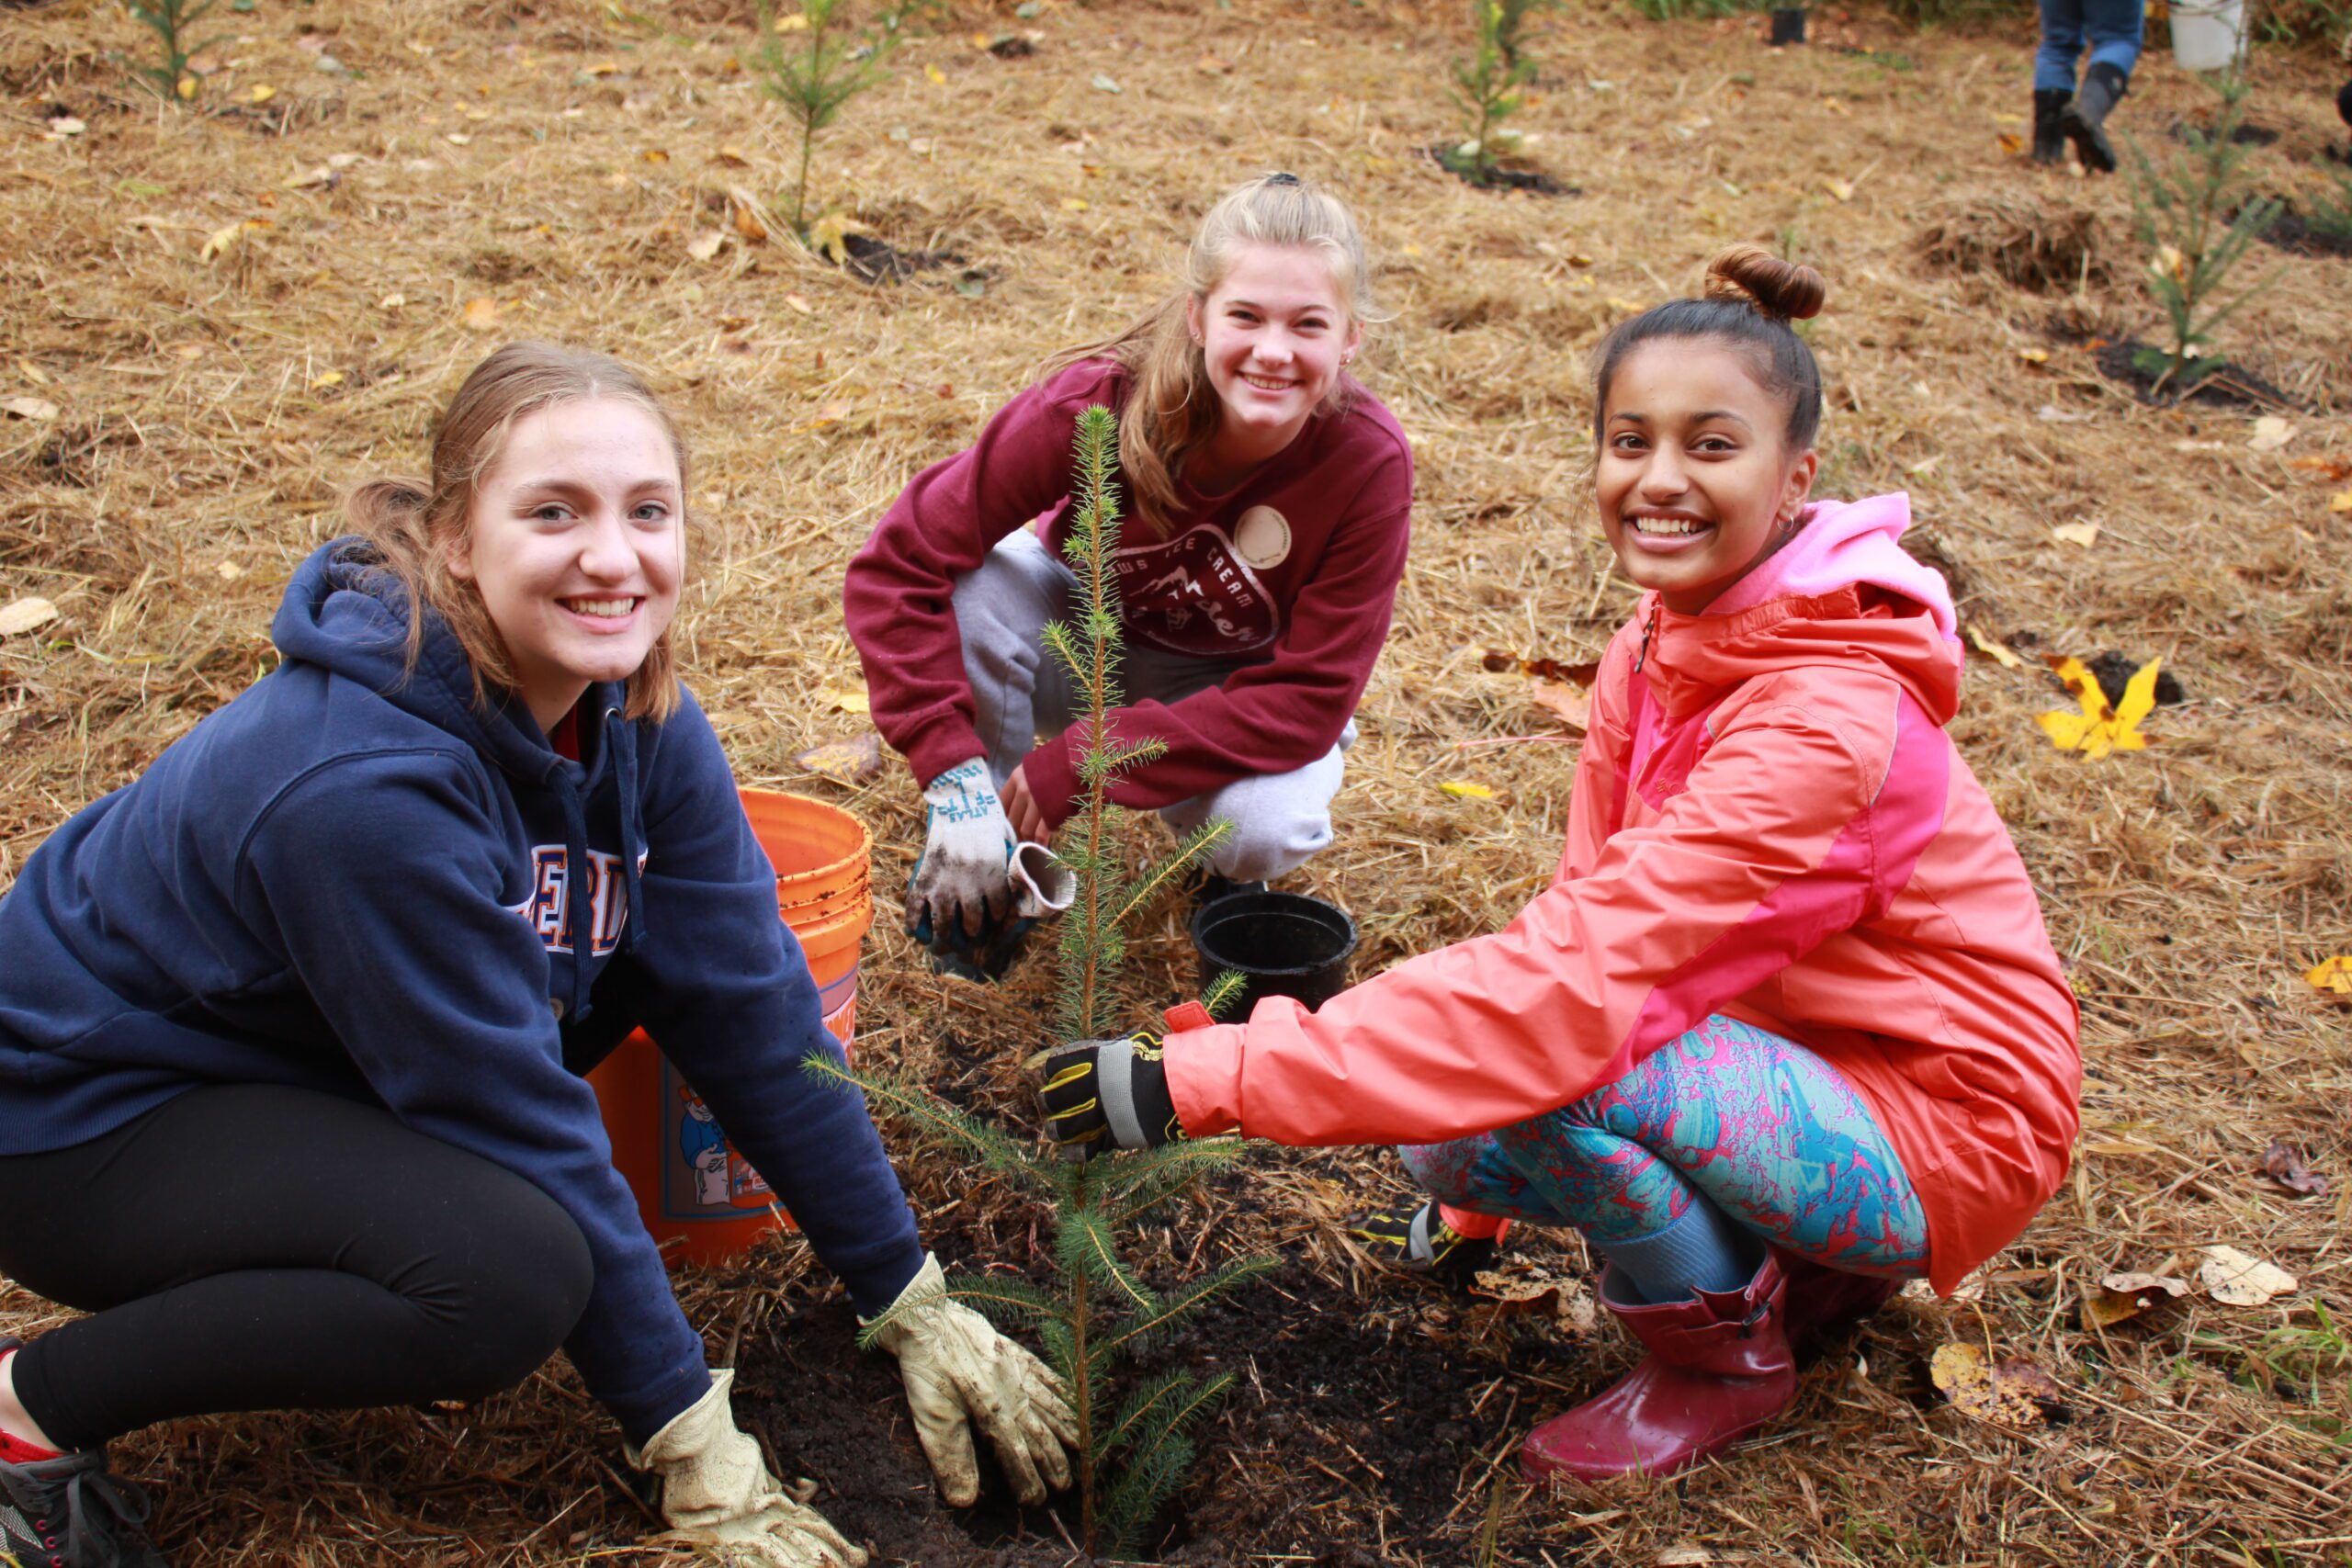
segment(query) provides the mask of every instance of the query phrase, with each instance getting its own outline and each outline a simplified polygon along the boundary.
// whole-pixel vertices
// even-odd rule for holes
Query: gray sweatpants
[[[980,567],[955,581],[953,598],[979,734],[999,788],[1041,739],[1059,735],[1077,716],[1077,697],[1066,671],[1042,639],[1048,621],[1068,617],[1077,585],[1074,574],[1025,528],[1000,542]],[[1332,840],[1329,807],[1342,778],[1341,753],[1356,738],[1351,719],[1329,753],[1292,773],[1244,778],[1160,809],[1159,816],[1181,835],[1218,816],[1232,823],[1233,831],[1211,858],[1214,871],[1235,881],[1272,879],[1294,869]],[[1131,641],[1124,645],[1120,681],[1129,700],[1172,702],[1218,684],[1250,661],[1182,656]]]

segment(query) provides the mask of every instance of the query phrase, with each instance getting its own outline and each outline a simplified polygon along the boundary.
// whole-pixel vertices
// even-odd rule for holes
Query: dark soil
[[[2251,122],[2242,122],[2233,130],[2231,140],[2233,144],[2260,147],[2272,146],[2279,138],[2280,132],[2277,130]],[[2211,139],[2215,129],[2211,124],[2176,119],[2167,127],[2166,133],[2175,141],[2186,143],[2192,129]]]
[[[1220,1568],[1269,1560],[1351,1568],[1401,1547],[1436,1562],[1456,1561],[1478,1526],[1495,1477],[1517,1481],[1511,1455],[1530,1423],[1593,1391],[1622,1371],[1626,1356],[1611,1335],[1592,1338],[1545,1309],[1520,1314],[1408,1277],[1367,1273],[1357,1290],[1291,1249],[1278,1268],[1204,1310],[1180,1340],[1127,1376],[1180,1365],[1206,1375],[1232,1371],[1236,1388],[1198,1438],[1201,1456],[1190,1483],[1159,1522],[1150,1558],[1167,1564]],[[854,1309],[812,1269],[739,1348],[735,1404],[743,1424],[768,1444],[782,1477],[817,1480],[812,1505],[883,1564],[917,1562],[926,1568],[1059,1568],[1072,1561],[1079,1513],[1074,1496],[1035,1509],[1017,1506],[983,1447],[983,1499],[970,1511],[939,1504],[890,1359],[856,1351]],[[1162,1233],[1140,1238],[1147,1279],[1167,1286],[1243,1247],[1285,1252],[1276,1228],[1293,1230],[1255,1192],[1264,1175],[1244,1168],[1172,1212]],[[977,1189],[968,1202],[925,1227],[942,1259],[1027,1260],[1033,1278],[1046,1279],[1020,1206]],[[1511,1261],[1566,1276],[1575,1267],[1553,1236],[1536,1235],[1513,1242]],[[1323,1166],[1344,1179],[1340,1156],[1265,1155],[1296,1168]],[[743,1267],[742,1292],[774,1278],[773,1257]],[[714,1280],[723,1299],[740,1299],[733,1282]],[[1204,1210],[1218,1216],[1204,1235]]]
[[[2275,220],[2259,236],[2262,242],[2277,249],[2299,255],[2352,256],[2352,233],[2316,228],[2289,202]]]
[[[1498,163],[1481,174],[1454,152],[1455,143],[1439,142],[1423,149],[1428,156],[1449,173],[1476,188],[1506,191],[1524,191],[1545,196],[1574,196],[1581,194],[1580,187],[1562,183],[1541,172]]]
[[[845,254],[844,269],[867,283],[896,283],[910,280],[929,270],[963,263],[966,258],[956,252],[900,249],[886,242],[851,232],[842,238]]]
[[[2116,650],[2109,650],[2086,662],[2086,667],[2098,682],[2110,705],[2120,708],[2129,681],[2144,661]],[[2159,670],[2154,688],[2154,701],[2159,707],[2185,702],[2185,691],[2170,670]]]
[[[2264,378],[2242,367],[2227,364],[2185,389],[2171,382],[2157,388],[2158,374],[2139,367],[2134,355],[2150,345],[2135,338],[2103,344],[2094,351],[2094,361],[2101,373],[2132,388],[2140,401],[2155,406],[2187,401],[2212,406],[2257,411],[2275,411],[2302,406]]]

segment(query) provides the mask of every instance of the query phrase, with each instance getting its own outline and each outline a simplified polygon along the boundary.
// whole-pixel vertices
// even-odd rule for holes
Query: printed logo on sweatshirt
[[[1236,547],[1242,560],[1254,569],[1269,570],[1282,563],[1288,556],[1292,543],[1292,530],[1281,512],[1265,504],[1249,508],[1238,518],[1234,534]]]
[[[529,923],[550,953],[573,953],[579,950],[577,915],[584,912],[588,919],[591,955],[605,956],[616,947],[628,919],[627,885],[618,855],[590,850],[576,899],[564,845],[537,845],[531,852],[531,892],[525,901],[514,908]]]
[[[1113,560],[1126,629],[1155,646],[1176,653],[1222,657],[1258,649],[1273,641],[1280,626],[1272,598],[1221,528],[1203,523],[1172,538],[1119,549]]]

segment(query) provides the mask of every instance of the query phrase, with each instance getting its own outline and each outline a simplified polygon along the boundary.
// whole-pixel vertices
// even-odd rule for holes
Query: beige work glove
[[[1042,1504],[1048,1486],[1070,1486],[1073,1474],[1065,1448],[1077,1442],[1077,1427],[1059,1380],[1032,1353],[1002,1335],[978,1313],[949,1298],[936,1256],[930,1256],[885,1315],[875,1341],[898,1357],[919,1438],[946,1502],[967,1507],[978,1499],[979,1480],[971,1425],[988,1437],[1021,1503]]]
[[[847,1541],[820,1513],[789,1496],[768,1472],[757,1443],[735,1426],[729,1399],[732,1371],[713,1372],[711,1387],[696,1403],[662,1427],[640,1451],[624,1446],[631,1465],[656,1472],[661,1482],[660,1512],[672,1528],[665,1541],[706,1549],[711,1561],[742,1568],[864,1568],[868,1554]]]

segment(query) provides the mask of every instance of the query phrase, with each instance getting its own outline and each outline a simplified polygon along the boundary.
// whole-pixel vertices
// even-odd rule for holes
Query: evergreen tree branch
[[[1194,1309],[1244,1280],[1277,1269],[1279,1261],[1267,1256],[1236,1259],[1182,1287],[1159,1301],[1156,1311],[1136,1314],[1107,1338],[1110,1348],[1131,1355],[1147,1348]]]
[[[812,1055],[803,1059],[802,1070],[843,1090],[859,1092],[933,1134],[964,1146],[989,1168],[1035,1187],[1052,1185],[1039,1161],[1001,1130],[940,1101],[922,1088],[852,1069],[826,1055]]]

